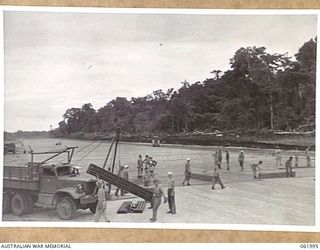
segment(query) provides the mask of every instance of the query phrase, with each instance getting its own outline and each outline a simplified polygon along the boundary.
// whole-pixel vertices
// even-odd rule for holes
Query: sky
[[[86,103],[91,103],[96,110],[104,106],[110,101],[118,96],[127,98],[144,96],[158,89],[181,88],[181,83],[185,80],[191,83],[202,81],[213,76],[210,72],[217,69],[224,71],[229,69],[229,62],[238,48],[250,46],[265,46],[268,53],[286,53],[293,58],[304,42],[316,37],[316,15],[189,15],[167,14],[126,14],[35,12],[4,11],[4,81],[5,131],[13,132],[18,130],[31,131],[50,130],[50,125],[56,128],[66,110],[73,107],[80,107]]]

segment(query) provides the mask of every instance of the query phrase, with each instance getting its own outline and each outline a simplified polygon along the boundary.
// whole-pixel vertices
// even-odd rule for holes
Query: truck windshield
[[[43,171],[43,175],[46,176],[55,176],[54,170],[50,168],[44,168]]]
[[[57,168],[57,172],[58,176],[63,176],[70,175],[71,173],[71,167],[69,166],[65,166],[67,167],[61,167]]]

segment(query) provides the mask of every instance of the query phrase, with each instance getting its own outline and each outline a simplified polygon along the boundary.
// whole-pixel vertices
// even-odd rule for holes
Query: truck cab
[[[160,137],[158,136],[153,136],[152,142],[152,146],[155,147],[160,147]]]
[[[76,166],[69,164],[51,164],[49,165],[45,165],[41,167],[39,189],[39,198],[36,204],[54,207],[58,210],[57,211],[60,218],[67,219],[71,218],[76,209],[86,209],[88,208],[94,212],[97,199],[94,195],[96,179],[81,176]]]
[[[11,153],[15,154],[16,152],[16,147],[15,143],[5,143],[4,146],[4,153],[6,154],[11,152]]]

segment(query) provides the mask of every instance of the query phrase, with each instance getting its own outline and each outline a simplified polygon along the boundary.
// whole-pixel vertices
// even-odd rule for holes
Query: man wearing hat
[[[129,180],[129,174],[128,170],[129,166],[127,165],[124,166],[123,175],[123,179],[127,180],[128,182]],[[123,192],[124,193],[128,193],[125,189]]]
[[[172,172],[168,172],[168,180],[169,178],[168,185],[168,191],[167,189],[168,201],[169,209],[168,213],[175,214],[176,214],[175,197],[175,181],[173,177],[173,173]]]
[[[153,170],[150,170],[150,172],[145,174],[144,177],[144,185],[146,188],[147,189],[152,191],[153,189],[154,180],[157,179],[157,175],[155,174]],[[152,202],[151,200],[149,209],[152,209],[153,207],[153,200]]]
[[[222,148],[220,145],[219,148],[217,152],[217,158],[218,164],[218,168],[221,169],[222,157]]]
[[[148,171],[150,172],[144,174],[143,178],[144,184],[145,187],[149,187],[153,185],[153,182],[156,177],[156,175],[153,170]]]
[[[229,162],[230,158],[230,155],[228,151],[227,150],[225,151],[226,157],[226,164],[227,170],[230,170]]]
[[[276,166],[281,165],[282,165],[281,161],[282,157],[282,152],[280,148],[279,147],[278,145],[275,151],[276,161]]]
[[[144,169],[145,174],[148,174],[149,172],[149,157],[150,156],[146,155],[144,161],[143,159]]]
[[[149,170],[151,171],[155,171],[155,168],[157,164],[157,160],[156,162],[152,157],[149,157]]]
[[[138,172],[137,176],[138,178],[142,178],[143,168],[143,163],[142,156],[140,155],[138,156],[137,165]]]
[[[110,222],[107,218],[106,209],[107,205],[106,196],[105,185],[103,181],[98,179],[96,183],[97,189],[97,193],[96,195],[98,199],[96,207],[95,220],[95,222],[99,222],[100,220],[101,214],[104,218],[105,222]]]
[[[288,160],[287,159],[285,166],[286,164],[286,176],[288,177],[292,177],[292,161],[293,157],[291,155]]]
[[[126,172],[129,173],[125,170],[125,166],[121,166],[120,165],[119,170],[117,175],[122,178],[125,178]],[[120,193],[122,197],[124,194],[124,190],[119,188],[118,186],[115,192],[115,196],[119,196],[118,195],[120,189]]]
[[[238,159],[240,166],[241,170],[245,169],[244,168],[244,153],[242,150],[239,155]]]
[[[253,178],[255,179],[259,179],[260,177],[261,166],[260,168],[261,164],[262,166],[262,161],[259,161],[258,164],[252,164],[251,166],[253,174]]]
[[[161,199],[163,195],[164,199],[164,203],[166,203],[167,199],[163,190],[161,186],[160,185],[160,180],[157,178],[154,179],[153,196],[152,200],[153,208],[153,215],[151,219],[150,220],[151,222],[155,222],[157,219],[157,212],[159,207],[161,203]]]
[[[214,158],[214,166],[218,166],[219,169],[218,153],[218,151],[215,151],[212,155]]]
[[[129,166],[127,165],[125,165],[124,168],[123,173],[123,177],[122,178],[126,180],[129,180],[129,174],[128,170]]]
[[[212,187],[213,191],[215,188],[215,184],[217,184],[218,183],[221,187],[221,189],[224,189],[225,187],[222,182],[220,178],[219,171],[219,166],[215,161],[214,166],[214,167]],[[215,159],[217,158],[217,154],[214,155]]]
[[[191,169],[190,158],[185,159],[187,160],[186,164],[185,165],[185,178],[182,184],[184,185],[186,181],[187,185],[190,185],[189,181],[190,182],[191,173]]]

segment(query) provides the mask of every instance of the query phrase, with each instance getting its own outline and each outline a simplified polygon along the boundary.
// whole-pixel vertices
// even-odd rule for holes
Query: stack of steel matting
[[[109,183],[127,191],[147,201],[151,201],[152,199],[153,193],[150,191],[133,183],[118,176],[108,171],[93,164],[90,164],[86,172],[101,179]]]
[[[136,203],[134,203],[130,201],[125,201],[118,210],[117,213],[119,214],[134,213],[141,213],[143,212],[146,205],[146,202],[144,201],[139,201]]]
[[[263,172],[265,173],[261,172],[260,175],[260,179],[264,179],[279,178],[285,178],[287,177],[286,172],[282,172],[284,171],[280,172]],[[291,177],[295,177],[296,175],[295,171],[294,173],[293,171]]]
[[[211,175],[205,174],[195,173],[191,173],[190,178],[193,179],[205,181],[210,181],[210,183],[213,179],[213,176]]]
[[[124,202],[118,210],[117,213],[120,214],[125,214],[129,212],[130,212],[130,210],[132,203],[131,201],[127,201],[125,202]]]
[[[308,167],[306,166],[297,166],[299,167],[294,166],[291,168],[296,169],[302,169],[315,168],[315,166]],[[280,170],[284,169],[284,170],[287,168],[283,167],[279,167],[278,169]]]
[[[141,213],[143,212],[146,205],[146,202],[144,201],[138,201],[135,205],[134,203],[134,207],[132,211],[134,213]]]

